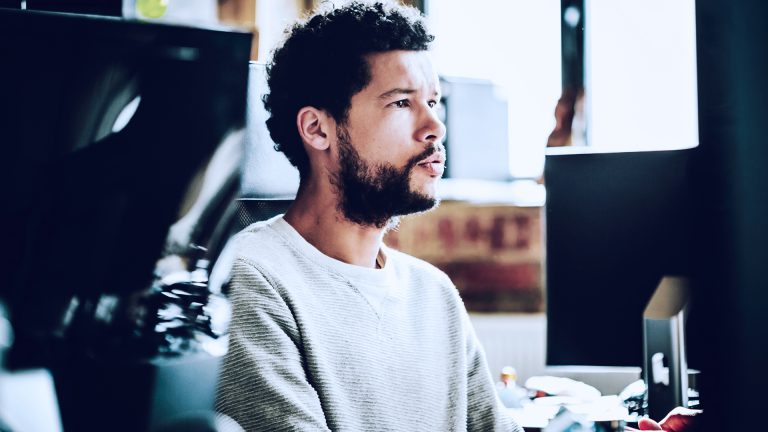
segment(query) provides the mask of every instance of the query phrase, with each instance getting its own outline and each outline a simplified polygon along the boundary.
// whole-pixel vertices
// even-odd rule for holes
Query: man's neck
[[[339,211],[335,194],[329,194],[328,191],[315,190],[311,187],[302,187],[296,199],[285,215],[285,220],[307,241],[327,256],[349,264],[372,268],[376,268],[376,260],[379,253],[385,228],[377,228],[373,226],[365,226],[346,220]]]

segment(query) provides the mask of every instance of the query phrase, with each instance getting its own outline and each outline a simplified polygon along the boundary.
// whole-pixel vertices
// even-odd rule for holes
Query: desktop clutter
[[[521,426],[528,430],[539,430],[543,432],[623,432],[626,425],[631,425],[647,414],[646,386],[643,380],[638,380],[630,384],[618,395],[602,395],[600,391],[585,383],[568,378],[549,376],[535,376],[528,378],[522,387],[517,382],[517,373],[513,367],[507,366],[502,369],[499,380],[496,385],[499,397]]]

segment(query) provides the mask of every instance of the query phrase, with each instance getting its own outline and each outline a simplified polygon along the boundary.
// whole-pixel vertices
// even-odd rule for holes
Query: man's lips
[[[417,163],[417,165],[427,170],[428,174],[434,177],[442,176],[445,168],[445,156],[442,152],[438,152]]]
[[[418,162],[418,165],[437,163],[444,165],[445,161],[445,157],[444,153],[440,152],[436,152],[422,161]]]

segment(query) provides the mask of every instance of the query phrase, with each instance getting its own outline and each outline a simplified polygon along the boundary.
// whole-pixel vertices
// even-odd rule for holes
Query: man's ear
[[[312,107],[308,106],[300,109],[297,115],[297,125],[299,133],[304,143],[317,150],[326,150],[330,145],[327,132],[331,126],[330,123],[330,118],[325,111]]]

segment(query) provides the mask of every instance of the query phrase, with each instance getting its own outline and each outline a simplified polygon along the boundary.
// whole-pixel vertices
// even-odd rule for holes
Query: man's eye
[[[406,99],[402,99],[404,100],[400,100],[393,102],[393,105],[399,108],[404,108],[409,106],[410,105],[408,100]]]

